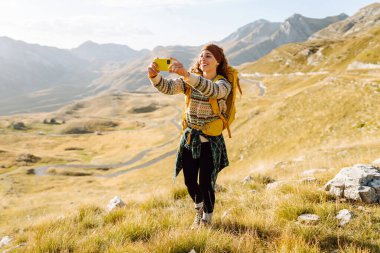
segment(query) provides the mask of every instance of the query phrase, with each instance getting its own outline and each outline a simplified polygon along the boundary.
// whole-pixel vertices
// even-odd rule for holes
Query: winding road
[[[176,137],[161,145],[143,150],[127,161],[122,163],[112,164],[91,164],[87,165],[75,164],[60,164],[44,166],[33,168],[36,176],[43,176],[48,174],[47,170],[51,168],[65,168],[88,169],[114,169],[129,166],[134,164],[138,162],[153,151],[160,149],[178,140],[178,135]],[[149,160],[141,164],[133,166],[123,170],[111,173],[104,175],[95,175],[101,177],[110,178],[119,176],[129,172],[147,167],[175,154],[177,150],[172,150],[159,156]],[[261,82],[257,80],[251,80],[246,78],[242,78],[241,80],[256,85],[259,89],[259,96],[264,96],[266,91],[265,85]],[[169,121],[181,132],[181,127],[177,121],[181,112],[183,111],[176,107],[178,113]]]
[[[47,174],[47,170],[53,168],[64,168],[87,169],[114,169],[128,166],[134,164],[138,162],[150,153],[155,150],[160,149],[178,140],[178,135],[176,137],[163,144],[150,148],[143,150],[127,161],[122,163],[110,164],[90,164],[86,165],[82,164],[61,164],[42,166],[34,168],[33,169],[36,176],[43,176]],[[176,153],[176,150],[172,150],[148,161],[139,165],[136,165],[121,171],[119,171],[105,175],[96,175],[100,177],[105,177],[109,178],[118,176],[134,170],[144,168],[160,161]],[[177,119],[182,111],[176,107],[178,113],[169,121],[180,131],[182,130],[181,126],[177,123]]]

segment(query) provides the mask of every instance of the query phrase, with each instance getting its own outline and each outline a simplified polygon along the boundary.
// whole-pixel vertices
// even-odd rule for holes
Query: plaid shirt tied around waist
[[[201,152],[201,145],[200,134],[204,137],[209,140],[211,150],[213,163],[214,167],[211,177],[212,182],[212,186],[214,189],[218,173],[221,171],[221,170],[229,165],[228,157],[223,135],[215,136],[211,136],[203,134],[202,131],[198,130],[192,129],[188,127],[184,131],[180,141],[176,159],[175,167],[174,180],[178,175],[183,168],[182,161],[182,156],[184,148],[185,148],[191,151],[193,159],[199,159]]]

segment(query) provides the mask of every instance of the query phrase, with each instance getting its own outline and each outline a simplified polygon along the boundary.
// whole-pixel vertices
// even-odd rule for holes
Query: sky
[[[226,37],[240,27],[259,19],[264,19],[274,22],[280,22],[296,13],[313,18],[322,18],[343,13],[353,15],[361,8],[375,2],[374,0],[217,0],[58,0],[0,0],[0,36],[5,36],[30,43],[61,48],[74,48],[89,40],[99,43],[113,43],[127,45],[135,50],[146,49],[152,49],[157,46],[180,45],[198,46],[211,41],[218,41]]]

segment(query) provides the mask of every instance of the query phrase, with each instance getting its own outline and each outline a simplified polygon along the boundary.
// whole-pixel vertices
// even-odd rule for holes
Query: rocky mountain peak
[[[374,3],[362,8],[356,13],[352,16],[346,19],[339,22],[335,23],[316,33],[310,38],[311,40],[320,39],[336,39],[348,36],[352,36],[365,31],[370,28],[375,26],[380,25],[380,3]]]

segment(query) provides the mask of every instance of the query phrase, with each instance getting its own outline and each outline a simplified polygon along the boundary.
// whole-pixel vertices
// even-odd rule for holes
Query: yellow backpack
[[[218,102],[216,98],[209,98],[209,101],[212,107],[213,113],[219,117],[219,119],[206,124],[203,126],[193,126],[191,127],[201,131],[205,134],[212,136],[217,136],[221,134],[224,129],[227,129],[229,138],[231,138],[230,126],[235,118],[236,110],[235,104],[237,88],[242,96],[242,92],[240,86],[238,75],[238,71],[232,67],[230,65],[227,70],[227,79],[231,85],[231,91],[228,96],[226,102],[227,106],[226,117],[225,117],[220,113]],[[183,131],[188,126],[185,115],[190,103],[192,88],[188,87],[185,92],[186,98],[185,96],[186,101],[185,110],[183,114],[183,119],[182,123]],[[218,74],[212,82],[215,82],[225,77]]]

